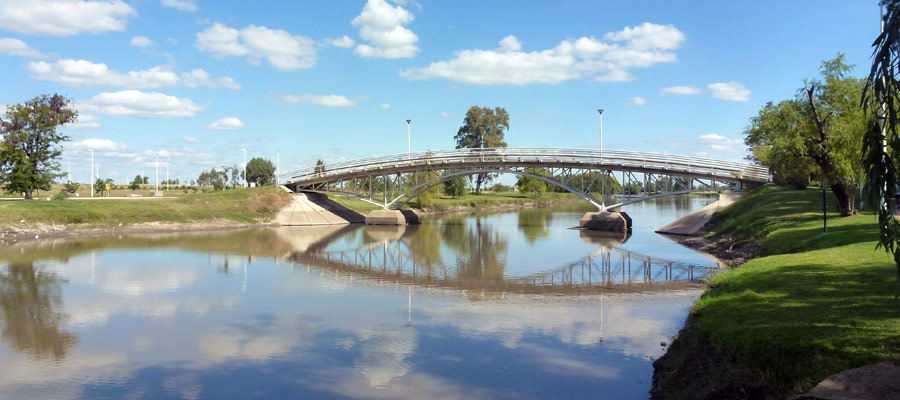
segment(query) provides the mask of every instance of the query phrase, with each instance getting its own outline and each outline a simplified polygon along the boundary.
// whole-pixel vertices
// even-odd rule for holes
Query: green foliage
[[[143,182],[142,176],[138,175],[134,179],[129,186],[129,188],[133,191],[140,189],[141,182]]]
[[[867,90],[863,92],[862,103],[865,110],[879,109],[873,113],[878,120],[868,124],[864,137],[864,152],[863,165],[866,172],[864,189],[869,203],[877,208],[879,231],[879,240],[877,246],[891,252],[895,261],[897,277],[897,296],[900,296],[900,222],[895,214],[896,201],[894,197],[900,183],[900,160],[897,156],[900,152],[900,85],[897,68],[900,63],[900,0],[883,0],[881,4],[883,8],[883,30],[874,42],[873,62],[866,83]]]
[[[255,182],[257,186],[266,186],[274,184],[274,176],[275,168],[271,161],[269,160],[257,157],[250,160],[246,167],[246,173],[248,182]]]
[[[745,131],[745,142],[751,149],[752,159],[770,168],[778,183],[789,184],[802,187],[808,184],[810,176],[825,178],[838,201],[842,215],[849,215],[852,209],[852,196],[860,186],[864,171],[861,160],[863,136],[870,118],[859,106],[859,99],[863,93],[865,85],[862,80],[848,76],[853,66],[845,63],[843,54],[839,53],[835,59],[823,61],[820,67],[821,79],[808,80],[795,98],[764,106]]]
[[[3,138],[0,142],[0,181],[8,193],[24,193],[26,199],[31,199],[35,190],[49,190],[54,179],[63,176],[59,171],[59,164],[57,160],[61,154],[61,150],[56,146],[61,142],[68,140],[68,136],[57,133],[57,127],[77,120],[77,111],[71,108],[69,99],[60,95],[41,95],[25,102],[8,107],[4,118],[0,120],[0,134]]]
[[[60,190],[59,192],[52,197],[52,200],[60,201],[64,200],[68,198],[68,192],[65,190]]]
[[[79,189],[80,188],[80,184],[79,183],[71,182],[67,182],[64,186],[65,190],[69,193],[72,194],[76,193]]]
[[[443,190],[446,195],[450,196],[455,199],[455,198],[464,196],[466,194],[468,187],[468,178],[461,176],[448,180],[443,183]]]
[[[539,196],[547,192],[547,183],[541,179],[525,175],[518,175],[516,185],[521,193],[528,193],[535,194]],[[544,176],[550,175],[544,170],[537,168],[526,168],[526,172],[537,175]]]
[[[509,116],[506,110],[500,107],[493,108],[473,106],[467,111],[464,121],[464,125],[459,128],[455,136],[456,148],[485,149],[506,148],[505,133],[509,128]],[[495,174],[479,174],[476,178],[476,194],[480,194],[482,185],[494,179]]]
[[[317,173],[325,172],[325,164],[323,160],[322,159],[318,159],[314,168],[314,172]]]
[[[503,193],[512,192],[514,187],[513,186],[505,185],[501,183],[497,183],[492,186],[491,186],[490,190],[496,193]]]

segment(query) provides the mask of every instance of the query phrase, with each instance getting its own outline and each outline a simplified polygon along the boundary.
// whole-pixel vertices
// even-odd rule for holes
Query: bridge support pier
[[[588,212],[579,220],[579,229],[596,230],[629,231],[632,229],[632,220],[627,213],[621,212],[616,212],[601,211],[597,212]]]
[[[399,210],[384,209],[380,210],[372,210],[365,218],[365,223],[368,225],[396,225],[419,224],[420,216],[411,210]]]

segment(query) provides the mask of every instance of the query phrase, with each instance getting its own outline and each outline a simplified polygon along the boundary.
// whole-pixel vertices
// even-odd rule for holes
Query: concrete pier
[[[368,225],[406,225],[407,223],[406,218],[400,210],[393,210],[384,209],[380,210],[372,210],[365,218],[365,223]]]
[[[596,230],[628,231],[632,229],[632,219],[624,212],[615,212],[602,211],[598,212],[588,212],[579,220],[579,229]]]

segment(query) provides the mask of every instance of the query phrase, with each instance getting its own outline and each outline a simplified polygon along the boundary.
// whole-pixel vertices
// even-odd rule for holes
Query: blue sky
[[[554,1],[317,1],[103,0],[0,0],[0,104],[16,104],[42,93],[62,93],[72,98],[82,117],[77,124],[63,128],[71,137],[64,150],[63,170],[71,163],[73,181],[86,181],[90,173],[88,149],[94,149],[101,175],[124,183],[144,169],[151,178],[157,155],[173,177],[191,180],[203,169],[243,163],[242,148],[250,155],[274,159],[280,147],[282,171],[309,165],[319,157],[327,161],[406,152],[406,119],[412,119],[412,151],[453,148],[453,137],[470,105],[505,107],[512,119],[507,141],[511,147],[597,147],[599,126],[598,108],[604,108],[604,147],[732,159],[743,158],[742,131],[763,103],[792,97],[805,78],[815,77],[820,62],[843,51],[859,76],[866,74],[871,44],[879,29],[877,1]]]

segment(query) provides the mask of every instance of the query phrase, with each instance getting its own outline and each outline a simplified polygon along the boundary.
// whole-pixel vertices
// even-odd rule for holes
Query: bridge
[[[717,184],[726,183],[738,189],[746,185],[757,185],[770,181],[767,167],[747,163],[665,154],[628,151],[573,148],[478,148],[430,151],[364,158],[308,167],[278,174],[277,181],[295,192],[307,191],[351,197],[380,206],[385,210],[398,210],[417,197],[448,180],[463,176],[504,173],[535,178],[575,194],[597,208],[601,213],[627,204],[652,198],[720,188]],[[641,184],[641,195],[616,204],[605,204],[616,182],[623,187],[636,183]],[[396,218],[398,224],[406,220],[397,213],[372,212],[390,220]],[[616,181],[614,175],[621,172],[622,181]],[[651,187],[656,187],[655,193],[647,190]]]

